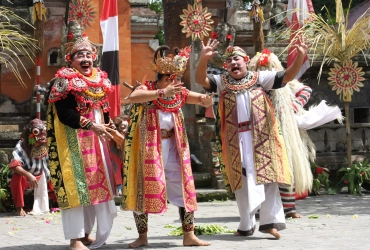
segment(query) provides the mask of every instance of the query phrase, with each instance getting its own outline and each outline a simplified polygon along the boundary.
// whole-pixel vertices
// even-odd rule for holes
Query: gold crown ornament
[[[98,58],[100,58],[101,50],[98,46],[91,42],[86,35],[82,33],[82,30],[79,23],[75,20],[68,21],[68,25],[63,27],[62,41],[61,54],[61,59],[64,59],[66,63],[71,60],[71,56],[78,51],[88,51],[92,53],[92,57],[94,61],[94,66],[99,65]]]
[[[226,61],[229,57],[234,56],[239,56],[243,57],[246,62],[250,61],[249,60],[249,57],[243,49],[237,46],[228,46],[223,56],[223,60]]]
[[[70,60],[70,56],[74,54],[78,51],[87,51],[93,54],[93,60],[97,59],[96,58],[96,54],[97,50],[95,46],[87,39],[89,38],[85,36],[81,36],[83,37],[79,38],[74,42],[70,42],[65,44],[66,48],[66,54],[65,58],[68,62]]]
[[[165,56],[164,52],[171,49],[168,46],[164,45],[159,47],[156,51],[154,55],[154,60],[151,64],[151,69],[156,72],[161,74],[165,74],[182,76],[186,69],[187,62],[189,58],[192,49],[188,46],[182,49],[175,48],[175,54],[169,54]]]

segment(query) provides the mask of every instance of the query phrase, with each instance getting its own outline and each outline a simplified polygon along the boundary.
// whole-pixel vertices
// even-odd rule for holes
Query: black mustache
[[[90,61],[81,61],[80,66],[82,66],[82,65],[87,63],[90,67],[91,63]]]

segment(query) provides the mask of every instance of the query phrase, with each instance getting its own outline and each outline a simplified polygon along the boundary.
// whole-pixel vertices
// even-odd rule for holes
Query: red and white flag
[[[302,27],[305,22],[307,22],[310,16],[310,13],[314,13],[314,9],[311,0],[289,0],[287,9],[288,13],[293,13],[288,16],[286,20],[287,26],[292,28],[292,31],[297,30]],[[305,57],[302,66],[299,72],[295,78],[299,79],[303,74],[310,66],[307,55]],[[287,68],[291,65],[295,59],[297,55],[297,51],[295,49],[292,53],[292,49],[288,49],[288,53]],[[294,38],[295,34],[294,31],[291,36],[291,40]]]
[[[102,12],[100,20],[100,25],[102,30],[103,40],[102,58],[100,67],[103,71],[107,72],[109,80],[114,88],[114,91],[108,95],[110,108],[110,117],[114,118],[115,117],[121,114],[120,96],[120,92],[119,63],[119,58],[118,54],[119,48],[118,18],[118,0],[104,0],[103,5]]]

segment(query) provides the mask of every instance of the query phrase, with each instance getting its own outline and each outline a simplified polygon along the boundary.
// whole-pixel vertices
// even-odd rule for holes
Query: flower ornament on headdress
[[[171,49],[167,46],[165,45],[160,47],[156,50],[156,51],[154,55],[154,62],[151,63],[151,66],[152,70],[158,73],[163,74],[174,74],[180,76],[182,76],[186,69],[186,65],[189,58],[191,52],[191,48],[189,46],[182,49],[175,49],[175,57],[173,54],[169,54],[165,56],[163,51]]]
[[[249,57],[243,49],[237,46],[228,46],[223,56],[223,60],[225,61],[230,57],[235,56],[239,56],[243,57],[246,63],[248,63],[250,58]]]

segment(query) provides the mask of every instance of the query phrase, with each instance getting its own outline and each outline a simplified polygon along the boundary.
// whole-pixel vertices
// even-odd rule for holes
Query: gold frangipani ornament
[[[208,7],[202,8],[201,1],[197,0],[193,6],[189,4],[187,9],[183,9],[183,14],[179,16],[182,20],[180,23],[181,26],[183,26],[182,32],[185,33],[187,38],[191,36],[193,41],[198,38],[202,41],[205,36],[208,37],[209,33],[212,29],[213,20],[211,19],[212,15],[211,13],[208,13]]]
[[[331,90],[336,91],[336,94],[340,96],[340,99],[346,102],[351,102],[353,93],[353,89],[358,92],[361,90],[359,88],[365,85],[361,82],[366,79],[362,76],[365,74],[362,70],[362,67],[358,67],[358,62],[353,63],[352,60],[348,60],[344,62],[342,66],[336,63],[334,64],[334,68],[330,68],[330,72],[329,73],[330,77],[328,78],[329,82],[328,84],[333,86]]]

